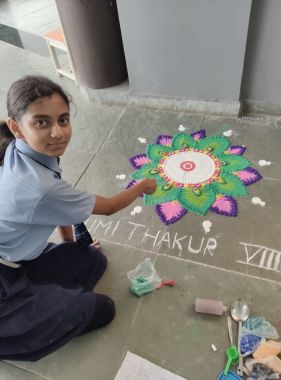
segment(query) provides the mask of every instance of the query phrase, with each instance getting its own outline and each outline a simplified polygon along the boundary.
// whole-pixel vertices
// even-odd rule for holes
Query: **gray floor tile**
[[[117,122],[123,111],[123,107],[115,106],[109,107],[99,106],[85,102],[82,105],[81,100],[75,102],[77,111],[72,113],[72,124],[73,132],[71,142],[65,154],[62,158],[62,167],[64,171],[63,175],[65,179],[75,184],[91,161],[103,145],[107,137]]]
[[[56,7],[54,0],[42,0],[38,1],[28,0],[24,1],[18,0],[12,0],[1,3],[1,22],[6,25],[12,26],[21,30],[40,35],[42,35],[50,31],[59,27],[59,20]]]
[[[92,216],[88,222],[88,226],[96,237],[123,245],[183,258],[189,260],[244,273],[255,276],[279,280],[281,269],[278,265],[280,240],[280,225],[279,221],[280,209],[278,186],[280,182],[278,146],[281,135],[281,129],[270,125],[267,129],[266,139],[262,136],[263,129],[253,126],[245,127],[236,119],[230,119],[205,117],[203,126],[209,135],[220,135],[224,132],[231,129],[233,133],[229,138],[233,145],[245,144],[247,148],[245,156],[253,161],[254,167],[266,178],[248,187],[249,195],[245,197],[237,197],[238,207],[238,217],[232,219],[209,212],[206,216],[200,216],[190,213],[174,225],[166,227],[155,214],[153,207],[143,207],[142,212],[134,216],[130,214],[135,205],[143,206],[140,198],[134,204],[116,215],[109,217]],[[190,132],[200,128],[203,120],[199,118],[182,120],[176,113],[128,109],[122,117],[80,182],[78,187],[100,194],[108,195],[114,193],[127,183],[131,170],[127,163],[128,157],[144,151],[144,144],[139,143],[138,136],[146,137],[148,142],[152,142],[158,134],[175,134],[179,123],[187,125]],[[211,232],[206,235],[202,223],[205,219],[212,222]],[[252,197],[259,197],[266,202],[266,208],[252,203]],[[264,167],[258,165],[259,159],[272,160],[272,165]],[[126,179],[121,181],[116,178],[116,174],[126,174]],[[108,174],[97,182],[101,172]],[[273,146],[272,155],[268,151],[267,146]]]
[[[44,380],[47,378],[37,375],[25,370],[8,363],[2,362],[0,362],[0,380]]]
[[[0,41],[0,55],[1,73],[0,90],[7,91],[11,84],[16,80],[20,78],[25,75],[42,75],[49,76],[54,75],[54,70],[50,60],[50,58],[41,56],[13,46],[6,43]]]

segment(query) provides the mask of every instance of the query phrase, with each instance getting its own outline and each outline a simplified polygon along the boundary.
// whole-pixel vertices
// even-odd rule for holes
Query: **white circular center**
[[[179,152],[167,157],[165,161],[163,166],[164,174],[172,180],[172,181],[184,184],[189,184],[200,183],[205,181],[209,179],[214,173],[216,169],[215,164],[212,158],[205,154],[198,152],[190,151],[185,152]]]

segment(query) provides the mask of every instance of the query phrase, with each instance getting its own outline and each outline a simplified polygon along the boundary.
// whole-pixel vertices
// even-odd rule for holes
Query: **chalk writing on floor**
[[[241,245],[244,246],[245,252],[245,260],[238,260],[237,263],[241,263],[243,264],[260,268],[276,272],[281,272],[281,252],[274,249],[258,245],[246,243],[244,242],[240,242]]]
[[[248,116],[244,117],[244,116],[242,117],[237,119],[241,124],[245,124],[258,126],[262,126],[262,127],[266,126],[270,126],[271,124],[271,120],[270,118],[262,117],[252,117]]]
[[[215,238],[209,237],[196,238],[191,235],[181,235],[177,232],[172,232],[159,230],[157,231],[150,228],[145,225],[132,222],[127,219],[124,219],[116,221],[113,220],[105,222],[97,218],[93,220],[91,218],[86,222],[89,232],[93,235],[98,234],[99,238],[105,237],[110,238],[116,236],[118,237],[122,231],[122,235],[128,244],[133,242],[138,246],[145,243],[151,249],[157,247],[160,252],[162,247],[166,248],[174,254],[176,253],[179,257],[183,257],[185,253],[197,255],[200,254],[203,256],[214,256],[215,249],[217,248],[217,241]]]

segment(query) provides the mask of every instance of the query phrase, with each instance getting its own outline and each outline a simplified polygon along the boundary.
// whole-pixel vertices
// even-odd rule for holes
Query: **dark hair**
[[[44,76],[26,76],[12,84],[8,91],[7,98],[7,106],[8,116],[14,120],[19,121],[30,104],[39,99],[44,97],[48,97],[54,94],[58,94],[64,100],[68,107],[71,101],[70,95],[69,97],[60,86]],[[0,165],[2,165],[6,149],[9,144],[14,138],[7,125],[6,122],[0,122]]]
[[[8,128],[8,126],[5,121],[0,121],[0,166],[3,165],[4,158],[6,149],[7,147],[10,143],[15,138]]]

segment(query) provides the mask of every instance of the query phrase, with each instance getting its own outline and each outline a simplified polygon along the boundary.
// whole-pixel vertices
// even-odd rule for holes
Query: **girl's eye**
[[[59,121],[61,125],[66,125],[70,122],[70,118],[69,117],[65,117],[61,119],[59,120],[61,121]]]
[[[34,123],[34,125],[38,128],[43,128],[47,126],[48,124],[46,120],[36,120]]]

